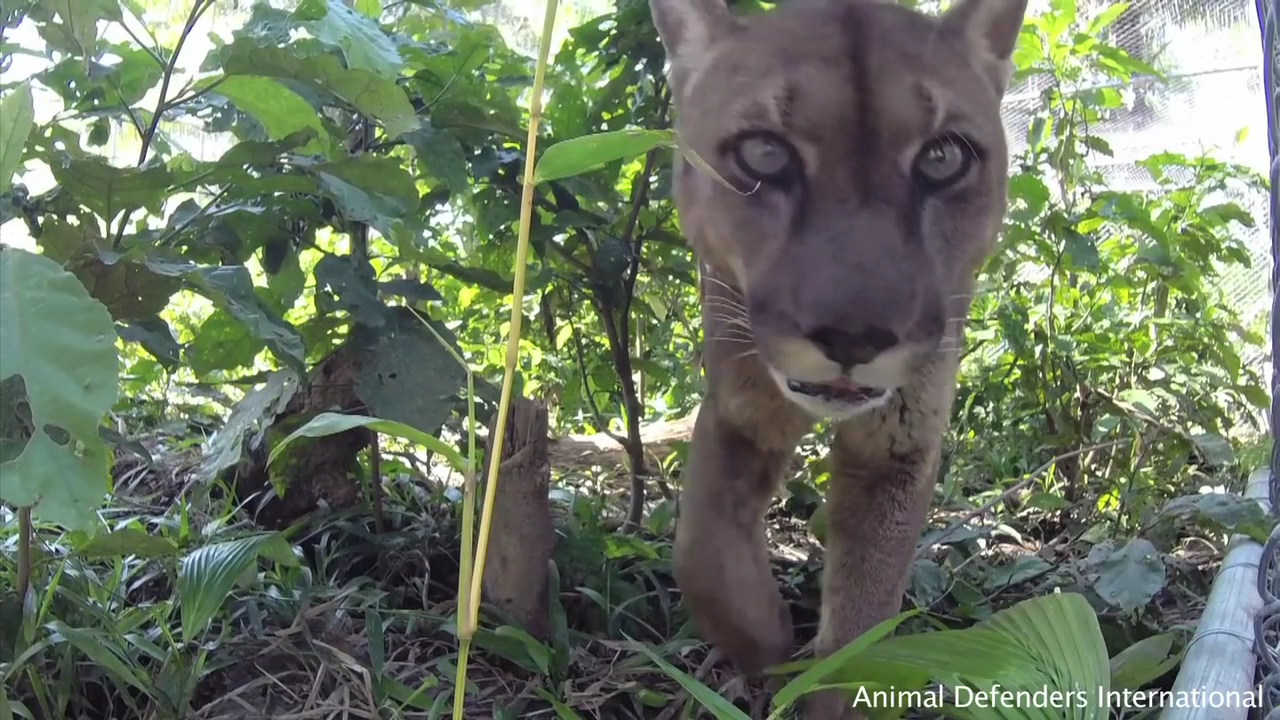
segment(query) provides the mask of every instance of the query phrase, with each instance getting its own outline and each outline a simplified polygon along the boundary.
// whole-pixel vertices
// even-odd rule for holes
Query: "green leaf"
[[[87,57],[95,54],[98,37],[98,21],[106,19],[120,21],[121,15],[116,0],[40,0],[40,4],[46,12],[56,15],[60,23],[44,23],[39,26],[42,38],[56,48],[77,56]]]
[[[23,82],[12,90],[0,103],[0,193],[6,193],[12,186],[12,180],[20,165],[27,139],[34,124],[34,106],[32,92],[29,82]]]
[[[343,67],[340,59],[316,46],[315,41],[297,40],[286,47],[263,47],[250,38],[242,37],[220,48],[223,70],[228,75],[248,75],[292,79],[326,91],[348,103],[361,113],[380,120],[391,138],[416,129],[419,123],[407,95],[395,82],[365,70]]]
[[[119,322],[116,327],[119,337],[126,342],[137,343],[158,361],[162,367],[171,372],[181,364],[181,347],[176,340],[169,325],[158,315]]]
[[[93,156],[80,159],[64,158],[48,158],[55,181],[78,202],[106,221],[111,221],[122,212],[143,209],[154,215],[161,215],[164,201],[168,198],[173,179],[170,169],[158,161],[144,168],[115,167],[104,158]]]
[[[1173,650],[1176,633],[1168,632],[1145,638],[1122,651],[1110,660],[1111,686],[1113,690],[1126,690],[1135,691],[1164,675],[1181,661],[1185,649]]]
[[[1194,433],[1189,436],[1189,440],[1193,443],[1207,465],[1220,468],[1231,465],[1235,460],[1235,454],[1229,441],[1221,436],[1213,433]]]
[[[97,432],[103,416],[117,400],[119,375],[115,328],[105,308],[88,296],[82,284],[53,260],[18,249],[2,248],[0,252],[0,476],[0,498],[17,506],[34,506],[33,512],[42,519],[76,529],[88,530],[96,527],[96,512],[108,488],[108,453]]]
[[[571,708],[558,700],[552,694],[541,687],[535,687],[534,692],[547,703],[551,705],[559,720],[585,720],[577,713]]]
[[[467,464],[463,456],[455,449],[439,439],[402,423],[371,417],[357,416],[326,412],[320,414],[279,442],[272,450],[268,459],[269,466],[284,448],[295,440],[304,437],[316,438],[337,434],[358,427],[364,427],[377,432],[413,442],[443,456],[456,471],[465,472]]]
[[[641,130],[630,129],[589,135],[562,141],[550,146],[542,153],[535,168],[534,179],[535,184],[581,174],[596,169],[614,161],[639,155],[655,148],[673,146],[673,133],[666,130]]]
[[[77,650],[89,658],[95,665],[104,670],[116,681],[131,686],[148,697],[154,697],[154,691],[148,678],[143,677],[141,672],[130,667],[126,653],[112,636],[100,630],[75,628],[69,626],[60,620],[53,620],[45,627],[61,637]]]
[[[412,427],[428,436],[434,436],[449,418],[466,385],[466,368],[454,357],[461,354],[451,331],[440,321],[431,320],[430,330],[424,323],[428,318],[420,318],[401,306],[387,313],[385,326],[377,328],[359,324],[351,330],[350,341],[357,350],[358,371],[355,378],[355,392],[371,415]]]
[[[776,692],[772,699],[771,705],[776,711],[790,706],[803,694],[815,690],[816,686],[874,643],[889,635],[906,619],[918,613],[914,610],[910,610],[880,622],[844,646],[815,663]]]
[[[1071,708],[1039,708],[1017,707],[999,704],[983,713],[955,711],[955,717],[1022,718],[1032,717],[1047,720],[1108,720],[1110,709],[1098,705],[1099,692],[1105,696],[1110,686],[1110,674],[1106,648],[1094,609],[1079,593],[1056,593],[1023,601],[996,614],[978,627],[990,629],[1004,635],[1030,657],[1029,669],[1020,674],[1035,672],[1044,677],[1020,686],[1033,691],[1046,689],[1074,693]],[[1013,687],[1015,683],[1001,682],[1005,688]]]
[[[644,644],[633,641],[637,648],[648,657],[664,672],[677,681],[694,700],[720,720],[750,720],[750,717],[723,697],[716,691],[709,688],[684,672],[673,666]]]
[[[348,8],[345,4],[336,0],[303,0],[294,13],[294,17],[303,20],[302,24],[319,40],[341,48],[350,68],[367,71],[392,80],[399,75],[403,62],[396,45],[371,17]]]
[[[378,298],[378,288],[372,267],[367,264],[359,267],[348,257],[326,255],[317,262],[314,271],[317,309],[320,309],[322,298],[333,298],[324,303],[326,309],[339,309],[349,313],[355,321],[371,327],[381,327],[387,323],[388,307]]]
[[[183,278],[193,289],[213,301],[215,305],[245,325],[253,336],[264,342],[274,355],[301,375],[305,375],[305,349],[300,334],[258,296],[248,268],[242,265],[202,266],[186,263],[144,260],[147,268],[161,275]],[[102,252],[104,260],[112,261],[111,253]]]
[[[74,226],[64,220],[52,218],[46,221],[38,242],[44,255],[58,262],[77,277],[92,297],[103,304],[116,321],[139,320],[156,317],[166,309],[171,298],[182,286],[182,281],[155,273],[144,264],[126,259],[139,255],[141,250],[123,253],[109,249],[91,225]]]
[[[186,349],[185,356],[188,366],[197,376],[202,377],[219,370],[225,371],[251,366],[265,345],[261,340],[254,337],[247,327],[225,311],[219,309],[211,313],[200,326]]]
[[[277,532],[250,536],[204,546],[196,549],[182,559],[179,569],[176,588],[182,620],[182,637],[186,643],[196,642],[233,589],[238,579],[255,565],[260,555],[290,566],[298,564],[284,535]]]
[[[305,154],[328,154],[330,141],[318,113],[306,100],[273,78],[245,75],[224,77],[214,92],[228,98],[236,107],[258,120],[272,141],[282,141],[297,132],[308,130],[314,131],[315,137],[299,150]]]
[[[1097,247],[1093,239],[1072,229],[1067,229],[1065,233],[1065,246],[1066,254],[1077,267],[1096,272],[1100,265],[1100,259]]]
[[[1088,563],[1099,575],[1093,586],[1101,598],[1126,612],[1131,612],[1145,605],[1155,594],[1165,586],[1165,567],[1160,555],[1149,540],[1134,537],[1118,549],[1114,549],[1110,541],[1098,544],[1089,553]]]
[[[162,536],[152,535],[142,530],[134,528],[121,529],[95,535],[88,542],[76,549],[78,555],[89,558],[108,558],[132,555],[148,559],[173,556],[178,554],[178,546],[171,540]]]
[[[523,647],[528,656],[536,666],[538,672],[544,675],[549,675],[551,670],[551,662],[552,654],[549,647],[532,636],[526,631],[518,627],[509,625],[501,625],[494,630],[494,635],[514,639]]]
[[[233,408],[226,422],[211,439],[196,473],[198,477],[210,479],[223,470],[239,462],[246,436],[253,432],[249,438],[250,448],[257,448],[261,442],[265,432],[277,415],[283,411],[296,392],[299,386],[297,375],[287,369],[271,372],[263,385],[247,393]]]
[[[1050,564],[1034,553],[1018,557],[1011,562],[992,570],[984,580],[984,587],[989,591],[1001,590],[1039,576],[1052,569]]]
[[[1203,493],[1174,498],[1159,512],[1163,517],[1193,520],[1215,531],[1238,533],[1245,535],[1259,543],[1266,543],[1275,520],[1264,511],[1257,501],[1234,494],[1222,493]]]
[[[1086,29],[1083,34],[1092,37],[1097,37],[1101,31],[1112,25],[1129,6],[1128,2],[1117,2],[1107,7],[1090,19]]]
[[[461,143],[452,133],[434,128],[422,128],[406,136],[416,155],[420,167],[455,194],[465,194],[471,191],[467,159]]]

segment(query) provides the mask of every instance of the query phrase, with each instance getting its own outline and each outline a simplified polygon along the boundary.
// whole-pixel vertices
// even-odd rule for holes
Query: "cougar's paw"
[[[766,563],[743,562],[744,558],[728,556],[708,557],[704,546],[678,544],[673,564],[674,575],[685,605],[701,637],[723,652],[740,672],[753,677],[760,676],[766,667],[784,662],[790,658],[794,636],[790,613],[781,596]]]
[[[851,700],[844,692],[836,691],[824,691],[806,695],[802,716],[803,720],[867,720],[865,715],[851,707]]]

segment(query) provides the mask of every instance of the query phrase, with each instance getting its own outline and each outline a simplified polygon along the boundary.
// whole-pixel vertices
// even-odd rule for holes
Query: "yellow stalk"
[[[542,111],[542,94],[558,0],[546,0],[544,20],[530,102],[529,123],[511,305],[511,314],[504,376],[493,435],[490,439],[489,459],[484,500],[474,565],[468,579],[466,567],[470,559],[469,548],[464,547],[459,583],[459,597],[469,591],[466,607],[458,606],[458,635],[460,642],[452,717],[461,720],[465,695],[467,661],[471,642],[477,626],[483,576],[501,458],[515,369],[519,359],[519,344],[523,314],[523,302],[532,211],[537,134]],[[464,515],[464,544],[467,533],[467,519]]]

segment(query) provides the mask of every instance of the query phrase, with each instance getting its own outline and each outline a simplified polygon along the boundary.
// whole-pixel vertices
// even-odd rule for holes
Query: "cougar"
[[[1008,147],[999,113],[1028,0],[959,0],[938,17],[876,0],[782,0],[777,9],[748,15],[733,14],[722,0],[648,0],[666,57],[679,150],[673,162],[673,190],[681,229],[699,261],[706,395],[695,421],[676,531],[672,570],[697,631],[749,677],[791,657],[794,637],[790,615],[771,574],[763,518],[800,439],[822,418],[834,423],[818,655],[828,654],[900,610],[907,574],[930,504],[956,384],[960,345],[978,271],[991,253],[1006,210]],[[858,717],[840,696],[818,693],[805,703],[807,719]]]

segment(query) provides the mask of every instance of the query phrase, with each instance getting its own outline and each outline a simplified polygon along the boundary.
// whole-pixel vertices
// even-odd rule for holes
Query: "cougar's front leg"
[[[819,657],[831,654],[880,622],[899,613],[910,567],[928,513],[938,466],[941,424],[917,415],[890,411],[883,426],[872,429],[855,425],[840,429],[832,449],[833,471],[828,487],[829,527],[824,562],[821,619],[814,650]],[[810,696],[805,709],[805,720],[852,720],[863,716],[851,709],[848,696],[833,691]]]
[[[682,493],[673,554],[673,571],[685,605],[701,637],[722,651],[744,675],[758,675],[766,666],[788,660],[793,644],[792,620],[771,573],[763,519],[799,435],[787,449],[762,447],[754,428],[746,424],[748,416],[727,417],[713,396],[706,398],[696,419]]]

